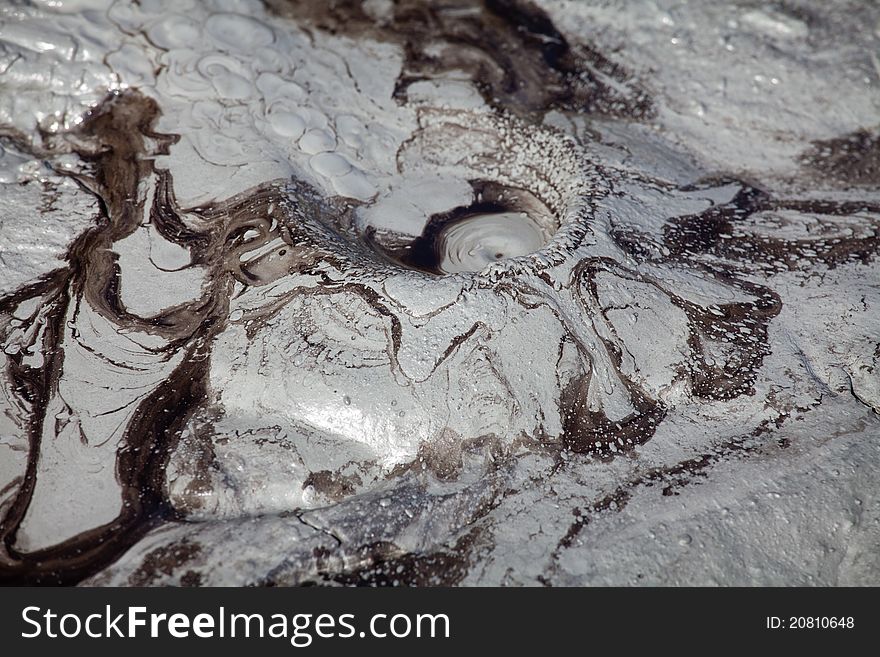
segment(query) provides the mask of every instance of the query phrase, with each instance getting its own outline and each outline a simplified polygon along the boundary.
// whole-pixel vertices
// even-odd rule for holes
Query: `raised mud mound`
[[[862,4],[754,9],[753,3],[628,9],[590,3],[470,2],[94,2],[31,4],[0,9],[0,365],[0,579],[13,582],[119,584],[823,584],[879,582],[880,328],[876,321],[880,292],[880,175],[876,164],[880,66],[840,42],[874,44],[880,9]]]

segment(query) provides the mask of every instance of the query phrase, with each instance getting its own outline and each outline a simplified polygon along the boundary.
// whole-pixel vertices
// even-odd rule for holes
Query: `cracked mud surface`
[[[691,8],[663,2],[636,10],[608,2],[336,2],[323,7],[291,2],[128,3],[98,1],[12,6],[0,10],[0,365],[0,582],[115,585],[298,585],[875,584],[879,583],[880,361],[880,196],[877,158],[880,69],[876,56],[880,10],[860,3],[706,3]]]

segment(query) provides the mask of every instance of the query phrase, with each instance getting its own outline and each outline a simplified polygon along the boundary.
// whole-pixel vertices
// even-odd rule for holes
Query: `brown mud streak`
[[[74,151],[90,166],[88,175],[67,173],[98,200],[101,219],[73,242],[66,255],[67,266],[0,299],[0,315],[9,317],[22,302],[38,297],[44,309],[45,337],[35,348],[44,355],[43,367],[26,367],[22,354],[10,355],[7,375],[30,412],[28,471],[0,526],[0,582],[15,584],[73,584],[101,570],[157,525],[177,518],[164,492],[164,470],[187,420],[206,398],[210,340],[224,327],[234,278],[246,285],[264,285],[293,272],[315,275],[319,280],[315,288],[297,288],[285,298],[299,294],[327,295],[342,291],[354,292],[390,322],[389,357],[395,362],[400,343],[400,322],[370,287],[349,281],[329,279],[320,264],[331,264],[344,272],[352,265],[345,257],[316,246],[311,230],[327,229],[326,213],[339,214],[304,183],[265,183],[229,199],[196,208],[181,209],[174,196],[171,174],[154,168],[153,155],[164,154],[177,137],[152,132],[160,111],[154,102],[136,92],[113,95],[88,115],[78,131],[62,135],[43,135],[47,147],[21,148],[45,156]],[[71,308],[76,316],[84,302],[116,327],[160,336],[169,342],[154,353],[169,357],[183,350],[182,363],[139,404],[124,431],[116,459],[116,476],[123,502],[119,517],[48,548],[26,553],[16,549],[16,532],[25,517],[34,492],[47,404],[57,392],[64,365],[64,339],[76,339],[76,333],[66,333],[65,318]],[[129,313],[121,300],[120,271],[113,245],[136,231],[147,218],[161,236],[190,250],[192,266],[203,266],[210,274],[202,299],[170,308],[159,315],[143,318]],[[245,262],[242,257],[280,236],[290,257],[287,265],[260,269],[265,256]],[[153,186],[153,203],[147,208],[140,189],[144,180]],[[242,240],[250,228],[260,234],[257,239]]]
[[[745,261],[762,268],[768,274],[796,270],[806,264],[813,265],[821,264],[830,269],[848,262],[869,263],[880,251],[880,219],[862,220],[871,230],[868,236],[822,238],[786,239],[736,233],[738,226],[755,213],[792,210],[799,213],[843,217],[861,213],[880,214],[880,202],[775,199],[762,190],[745,185],[730,203],[714,206],[699,214],[681,217],[669,222],[664,229],[664,241],[674,258],[683,259],[704,270],[706,266],[697,262],[695,258],[709,254],[733,263]],[[721,179],[706,181],[705,186],[720,185],[732,181]],[[733,280],[733,276],[722,274],[720,268],[712,274],[723,280]],[[702,184],[685,190],[704,188]]]
[[[634,81],[631,74],[587,45],[570,45],[543,10],[527,0],[454,0],[442,3],[427,3],[420,0],[400,0],[394,4],[391,19],[369,16],[360,0],[340,0],[323,3],[310,3],[287,0],[267,0],[267,6],[278,15],[296,20],[298,24],[313,27],[329,33],[361,38],[365,37],[398,44],[404,50],[405,64],[395,90],[395,98],[405,101],[408,86],[414,82],[439,78],[452,71],[468,71],[488,105],[524,118],[541,115],[553,109],[635,118],[649,117],[654,112],[648,96]],[[614,80],[613,86],[603,82],[602,78]]]
[[[76,179],[98,197],[103,215],[99,224],[76,239],[67,253],[68,269],[55,272],[45,280],[0,299],[0,312],[9,312],[24,299],[37,297],[52,305],[46,319],[46,335],[40,348],[46,360],[42,368],[29,368],[13,357],[8,373],[30,403],[31,419],[28,428],[30,448],[27,476],[0,529],[5,554],[0,557],[0,581],[12,584],[75,583],[108,565],[156,524],[172,517],[162,491],[164,466],[191,407],[204,398],[208,355],[202,346],[216,326],[217,304],[211,302],[197,309],[179,309],[159,321],[135,317],[126,312],[119,300],[118,271],[111,245],[136,230],[144,214],[143,200],[139,200],[138,185],[154,172],[152,155],[165,152],[176,137],[153,133],[152,127],[159,114],[155,103],[136,92],[113,95],[89,115],[76,133],[62,137],[68,144],[50,144],[49,151],[73,150],[93,166],[93,175]],[[25,515],[34,489],[47,402],[56,389],[63,367],[64,318],[71,303],[76,309],[83,300],[116,326],[138,328],[170,339],[169,352],[188,341],[190,346],[181,366],[139,405],[125,433],[117,457],[117,479],[122,487],[123,505],[119,517],[103,526],[92,528],[49,548],[24,554],[15,549],[16,532]]]
[[[772,448],[772,444],[763,444],[757,439],[768,431],[766,422],[748,435],[736,437],[726,441],[709,453],[701,454],[672,465],[652,468],[639,474],[587,507],[573,509],[575,519],[552,552],[549,574],[555,574],[561,553],[572,547],[581,534],[600,514],[611,511],[619,512],[625,508],[638,488],[664,484],[662,496],[671,496],[678,495],[676,489],[691,485],[696,478],[706,477],[710,469],[724,458],[738,455],[744,457]],[[546,586],[552,586],[551,581],[545,574],[537,579]],[[777,449],[786,449],[786,445],[776,445]]]
[[[0,538],[4,548],[0,555],[0,583],[30,583],[23,575],[21,564],[8,556],[15,541],[15,531],[25,515],[36,481],[35,473],[39,454],[39,439],[42,432],[46,405],[50,396],[50,391],[57,383],[63,352],[57,345],[42,349],[46,360],[44,368],[31,368],[23,364],[23,353],[10,356],[7,375],[22,398],[29,406],[31,411],[27,426],[29,450],[26,474],[15,498],[0,522]],[[40,282],[26,287],[0,300],[0,312],[9,314],[24,299],[42,296],[50,307],[45,320],[44,344],[56,345],[63,333],[64,310],[68,302],[68,292],[69,274],[61,269]]]
[[[813,147],[802,154],[800,160],[804,166],[824,179],[846,186],[880,186],[880,136],[876,129],[872,131],[861,129],[834,139],[813,142]]]
[[[154,102],[134,92],[115,96],[89,115],[77,135],[82,143],[50,145],[43,154],[67,148],[93,164],[94,176],[77,179],[96,196],[103,211],[102,223],[78,238],[68,252],[69,267],[0,300],[0,313],[9,312],[25,299],[40,297],[48,305],[43,368],[28,368],[17,355],[6,372],[32,410],[29,431],[31,446],[27,475],[0,531],[6,554],[0,554],[0,580],[12,583],[74,583],[102,569],[157,524],[175,517],[163,494],[163,471],[182,427],[196,405],[205,398],[210,338],[222,327],[233,276],[248,286],[272,282],[256,273],[259,261],[242,265],[240,256],[280,234],[288,246],[303,253],[291,266],[320,278],[319,287],[294,293],[327,294],[345,290],[359,295],[392,324],[389,354],[393,361],[400,344],[400,323],[371,287],[344,280],[330,280],[314,263],[333,259],[344,272],[345,260],[315,248],[299,221],[288,222],[274,233],[266,226],[269,207],[285,198],[277,187],[266,185],[213,206],[182,211],[176,206],[170,174],[155,170],[151,155],[166,152],[175,137],[152,132],[159,111]],[[408,0],[396,4],[392,23],[381,23],[366,15],[360,2],[348,1],[322,6],[271,0],[269,4],[282,14],[327,31],[379,38],[403,46],[407,62],[396,93],[403,101],[408,84],[462,68],[470,72],[487,101],[497,109],[529,118],[553,108],[640,118],[650,113],[650,103],[624,72],[587,46],[570,46],[540,9],[523,1],[485,0],[474,13],[455,12],[473,3],[446,5],[442,9]],[[115,325],[153,333],[170,340],[167,352],[185,349],[184,361],[152,394],[140,403],[117,456],[117,475],[127,505],[117,519],[43,551],[23,554],[14,551],[16,529],[24,517],[33,491],[46,405],[62,373],[64,320],[68,307],[84,300]],[[767,324],[779,312],[781,301],[770,289],[741,281],[735,267],[705,265],[699,258],[710,253],[727,262],[768,263],[772,261],[836,264],[873,258],[880,242],[876,228],[872,237],[836,241],[814,257],[816,240],[790,241],[733,235],[736,223],[758,211],[789,210],[843,216],[876,206],[818,201],[775,201],[759,190],[747,188],[732,203],[670,222],[664,234],[672,262],[689,264],[757,299],[754,303],[722,305],[720,318],[666,292],[688,315],[694,356],[703,352],[697,333],[708,336],[742,326],[757,334],[757,346],[743,342],[744,358],[723,371],[695,365],[691,375],[697,397],[723,399],[749,393],[756,372],[767,352]],[[193,262],[210,268],[212,285],[203,299],[147,320],[129,314],[121,303],[113,244],[136,230],[147,212],[161,236],[192,249]],[[625,452],[649,439],[666,410],[624,380],[638,413],[626,427],[586,411],[586,378],[562,393],[567,410],[564,441],[568,449],[608,457],[611,440],[622,439]],[[449,569],[445,583],[458,583],[468,567],[450,554],[396,556],[389,546],[366,546],[378,581],[384,581],[402,565],[408,582],[427,583],[423,575]],[[860,141],[843,157],[843,173],[851,173],[851,160],[873,180],[873,160],[857,159],[860,150],[876,151],[876,141]],[[732,442],[716,452],[676,466],[695,476],[720,458],[744,448]],[[319,202],[295,190],[300,205],[292,213],[305,212],[310,220],[319,220]],[[591,506],[592,513],[622,506],[630,494],[624,489]],[[141,181],[156,177],[154,202],[148,210],[137,192]],[[583,262],[575,279],[596,297],[590,278],[597,270]],[[557,550],[568,547],[590,518],[582,515]],[[679,473],[673,469],[646,475],[629,487]],[[622,356],[615,345],[602,341],[618,371]],[[205,228],[194,228],[181,218],[183,212],[202,218]],[[242,243],[247,227],[261,233],[258,244]],[[595,70],[616,80],[623,91],[612,89],[598,79]],[[442,58],[428,54],[439,39],[443,48]],[[352,583],[344,573],[326,575],[337,582]]]

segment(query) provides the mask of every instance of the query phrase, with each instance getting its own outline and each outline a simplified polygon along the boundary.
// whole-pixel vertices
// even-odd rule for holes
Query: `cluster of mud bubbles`
[[[585,132],[573,137],[547,124],[549,114],[649,123],[655,111],[647,88],[629,72],[585,44],[570,44],[541,9],[527,2],[491,0],[460,7],[402,0],[380,21],[359,2],[293,3],[271,0],[270,11],[309,30],[394,45],[406,54],[392,97],[405,107],[415,86],[453,73],[472,82],[489,109],[477,114],[451,109],[423,124],[397,151],[398,160],[466,173],[471,199],[427,216],[417,234],[359,220],[372,201],[326,194],[303,180],[271,180],[238,195],[195,207],[180,207],[173,178],[155,159],[174,150],[179,135],[156,128],[163,107],[136,89],[113,93],[73,130],[44,136],[39,146],[9,131],[4,144],[44,159],[74,155],[80,165],[56,170],[94,198],[100,216],[69,246],[64,266],[0,298],[0,336],[6,356],[3,378],[7,424],[20,434],[22,472],[0,484],[0,581],[26,583],[457,584],[483,568],[503,522],[492,513],[526,486],[552,495],[554,485],[632,461],[611,488],[584,490],[542,581],[554,583],[554,562],[597,516],[622,509],[635,490],[657,484],[670,496],[729,455],[770,454],[788,446],[773,433],[796,409],[686,449],[658,465],[636,461],[675,408],[687,408],[698,425],[701,409],[742,399],[761,407],[755,382],[774,348],[771,330],[786,301],[771,282],[775,275],[810,276],[844,266],[869,268],[880,246],[880,203],[812,194],[782,198],[738,178],[712,175],[684,186],[604,160]],[[876,187],[878,140],[866,132],[807,147],[803,178]],[[153,259],[168,276],[169,290],[144,288],[121,265],[118,245],[149,226],[153,240],[171,245]],[[175,280],[192,281],[183,299],[152,313],[134,308],[171,293]]]

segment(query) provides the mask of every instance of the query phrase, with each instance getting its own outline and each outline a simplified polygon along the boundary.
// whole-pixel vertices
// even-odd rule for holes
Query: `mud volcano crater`
[[[536,196],[525,190],[489,181],[470,181],[474,194],[474,202],[430,216],[421,235],[410,242],[400,245],[400,237],[378,236],[375,228],[368,229],[365,238],[370,247],[402,266],[436,275],[481,271],[491,264],[538,252],[548,244],[559,227],[559,220]]]
[[[880,251],[880,204],[872,52],[880,9],[870,3],[817,5],[809,18],[783,3],[666,1],[634,6],[506,0],[286,2],[59,0],[0,10],[0,132],[0,582],[118,584],[796,584],[877,582],[880,408],[877,255]]]

